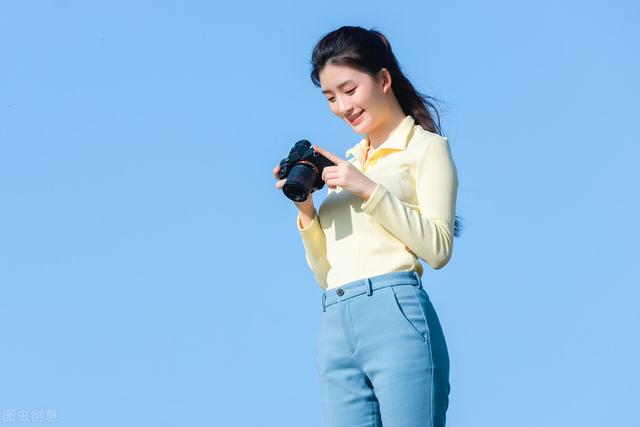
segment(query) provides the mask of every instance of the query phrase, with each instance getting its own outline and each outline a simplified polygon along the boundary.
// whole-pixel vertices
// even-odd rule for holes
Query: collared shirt
[[[369,178],[378,184],[366,201],[339,186],[334,189],[328,188],[327,196],[316,211],[310,224],[303,228],[300,216],[297,216],[297,224],[306,254],[306,261],[321,289],[331,289],[351,281],[389,272],[415,270],[421,277],[424,271],[418,257],[435,269],[439,269],[448,263],[452,254],[456,201],[458,183],[457,172],[447,138],[423,129],[411,115],[407,115],[382,144],[365,160],[370,143],[367,136],[344,154],[353,156],[348,160]]]

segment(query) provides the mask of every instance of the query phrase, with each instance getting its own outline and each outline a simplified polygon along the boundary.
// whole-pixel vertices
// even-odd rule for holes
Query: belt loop
[[[325,304],[326,298],[326,292],[327,291],[323,292],[322,299],[322,306],[323,312],[326,312],[326,308]]]
[[[366,280],[367,291],[367,295],[370,296],[372,295],[372,284],[370,279],[368,278],[364,279]]]
[[[417,281],[416,287],[421,287],[422,285],[422,281],[420,275],[416,272],[418,271],[413,270],[414,275]]]

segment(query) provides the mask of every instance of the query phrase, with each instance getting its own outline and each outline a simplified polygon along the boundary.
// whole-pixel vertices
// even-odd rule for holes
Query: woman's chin
[[[368,132],[369,128],[367,118],[364,118],[364,120],[356,125],[354,125],[350,123],[349,124],[355,132],[359,134],[364,135]]]

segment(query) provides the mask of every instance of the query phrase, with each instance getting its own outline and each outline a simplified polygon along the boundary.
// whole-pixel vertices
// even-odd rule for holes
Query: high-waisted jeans
[[[418,274],[414,270],[384,274],[355,281],[323,292],[321,319],[316,338],[317,367],[320,379],[322,403],[326,426],[335,427],[445,427],[446,413],[449,403],[449,357],[444,335],[436,312]]]

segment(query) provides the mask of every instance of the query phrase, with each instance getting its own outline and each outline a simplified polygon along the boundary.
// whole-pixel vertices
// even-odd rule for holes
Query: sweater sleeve
[[[312,271],[319,286],[323,289],[327,289],[327,276],[330,266],[326,254],[326,240],[324,232],[320,224],[320,220],[315,210],[314,216],[311,222],[307,227],[303,227],[299,213],[297,216],[297,227],[300,233],[305,251],[305,256],[307,263]]]
[[[439,137],[431,141],[416,165],[415,183],[419,210],[405,204],[379,182],[370,196],[360,207],[394,236],[405,244],[409,249],[435,269],[440,269],[448,263],[452,254],[456,201],[458,184],[457,171],[451,155],[451,151],[446,137]]]

